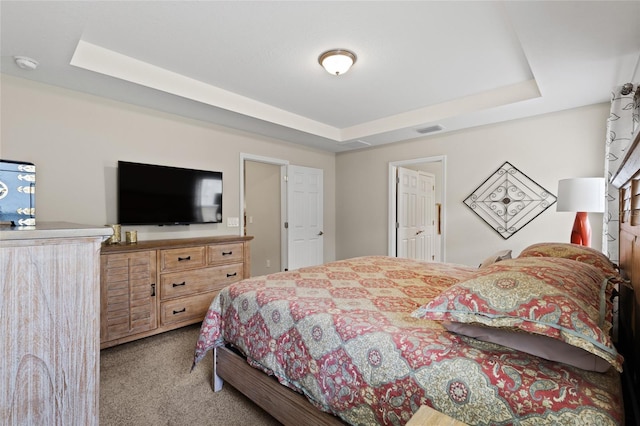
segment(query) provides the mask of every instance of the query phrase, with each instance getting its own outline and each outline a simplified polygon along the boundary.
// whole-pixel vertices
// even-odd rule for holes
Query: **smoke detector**
[[[22,69],[27,70],[34,70],[38,67],[39,63],[35,60],[31,58],[23,56],[15,56],[14,59],[17,66]]]

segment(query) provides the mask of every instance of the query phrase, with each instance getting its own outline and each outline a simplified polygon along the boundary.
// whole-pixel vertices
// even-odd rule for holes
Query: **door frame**
[[[440,238],[440,246],[441,262],[446,262],[445,240],[446,224],[445,218],[446,216],[446,155],[436,156],[389,162],[389,194],[388,207],[389,211],[388,236],[388,256],[397,257],[396,242],[397,238],[396,221],[397,223],[396,208],[397,189],[396,184],[396,171],[398,167],[423,163],[431,163],[440,162],[442,169],[442,181],[440,187],[441,213],[440,214],[440,227],[441,231]]]
[[[281,261],[280,270],[283,271],[286,269],[286,263],[288,258],[287,235],[284,224],[287,220],[287,191],[285,178],[287,171],[289,165],[289,161],[280,159],[244,153],[240,153],[240,173],[239,180],[240,184],[239,197],[239,214],[241,219],[243,218],[245,205],[245,161],[252,161],[280,166],[281,183],[280,190],[281,214],[280,230],[281,240]],[[243,237],[245,230],[244,220],[240,220],[239,235]]]

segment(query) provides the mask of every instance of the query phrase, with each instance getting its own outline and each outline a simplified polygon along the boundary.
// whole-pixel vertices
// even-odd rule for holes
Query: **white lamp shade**
[[[576,212],[604,212],[605,208],[605,178],[572,178],[560,180],[558,184],[557,211]]]

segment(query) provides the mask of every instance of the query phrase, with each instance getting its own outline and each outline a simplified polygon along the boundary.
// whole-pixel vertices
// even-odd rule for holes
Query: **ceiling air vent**
[[[417,132],[421,134],[426,134],[435,132],[443,130],[443,126],[439,125],[432,125],[434,126],[430,126],[422,128],[416,129]]]
[[[340,142],[339,145],[344,147],[353,148],[359,148],[368,146],[372,145],[368,142],[361,140],[356,140],[354,141],[348,141]]]

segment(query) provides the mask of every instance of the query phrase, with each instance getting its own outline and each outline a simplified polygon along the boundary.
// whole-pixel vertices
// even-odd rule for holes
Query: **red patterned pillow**
[[[554,243],[547,242],[530,245],[520,253],[519,258],[534,257],[552,257],[570,259],[589,264],[600,269],[614,280],[622,280],[617,267],[612,263],[608,257],[601,252],[589,247],[567,243]]]
[[[609,307],[606,295],[610,282],[607,276],[593,266],[570,259],[533,257],[506,260],[478,270],[471,279],[459,282],[446,290],[430,302],[413,313],[413,317],[479,325],[535,334],[549,337],[582,349],[603,359],[620,371],[622,370],[622,357],[618,354],[607,333],[611,327]]]

